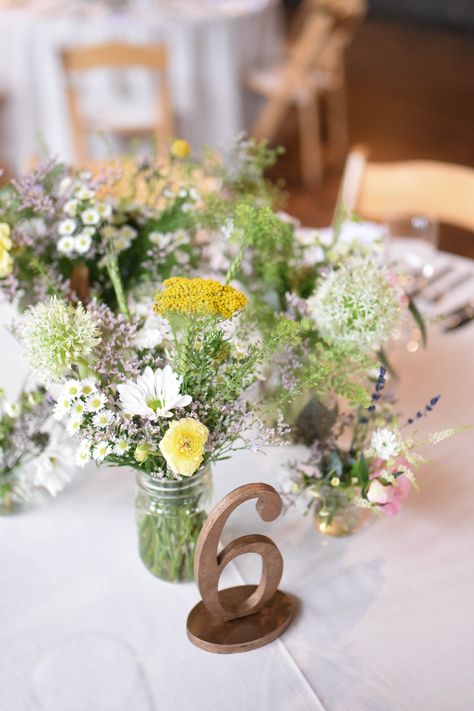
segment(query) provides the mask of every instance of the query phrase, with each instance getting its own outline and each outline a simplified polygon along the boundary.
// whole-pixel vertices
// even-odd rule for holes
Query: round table
[[[133,503],[133,475],[128,471],[105,468],[82,471],[65,493],[38,509],[0,521],[2,584],[0,590],[0,706],[3,711],[28,711],[37,707],[31,702],[32,677],[39,660],[60,641],[84,633],[95,635],[110,634],[132,647],[145,674],[149,700],[133,709],[213,710],[307,711],[311,709],[341,711],[471,710],[474,693],[473,545],[474,453],[472,431],[466,431],[425,452],[435,460],[419,472],[420,493],[413,492],[401,513],[395,518],[383,517],[358,535],[344,539],[323,538],[312,529],[310,519],[291,511],[272,524],[261,523],[251,501],[233,515],[225,530],[225,540],[256,531],[270,536],[281,549],[286,567],[280,588],[299,597],[301,612],[279,641],[245,654],[215,656],[195,648],[186,638],[186,616],[199,597],[195,584],[174,585],[154,579],[140,562],[137,551]],[[405,413],[416,411],[433,395],[440,393],[443,400],[419,430],[428,431],[474,422],[474,328],[472,324],[446,335],[431,327],[429,349],[410,353],[401,346],[391,353],[400,374],[399,399]],[[237,485],[256,480],[276,484],[281,463],[303,451],[297,447],[272,449],[267,456],[244,453],[214,468],[216,500]],[[231,562],[224,574],[223,586],[257,581],[260,571],[253,555]],[[442,302],[442,310],[467,298],[473,291],[469,282]],[[11,343],[4,348],[10,358],[2,369],[2,386],[17,374],[8,367],[18,362]],[[110,689],[118,680],[112,666],[103,668],[103,681]],[[440,254],[439,259],[473,269],[470,261]]]
[[[0,91],[5,97],[2,118],[2,157],[19,173],[43,145],[53,154],[68,162],[74,158],[66,103],[65,84],[59,53],[65,47],[112,41],[140,43],[165,43],[169,53],[169,79],[178,132],[190,142],[197,153],[205,145],[220,146],[228,144],[238,133],[248,128],[254,105],[251,98],[246,99],[241,81],[242,75],[257,64],[264,64],[274,59],[281,46],[282,28],[279,7],[275,0],[224,0],[220,2],[185,0],[132,0],[119,11],[104,3],[55,0],[34,1],[18,8],[0,9]],[[100,105],[117,107],[124,98],[139,105],[147,102],[153,91],[153,79],[146,71],[134,69],[126,72],[118,79],[105,70],[96,70],[83,80],[83,92],[85,103],[100,100]],[[106,147],[98,138],[95,148],[103,153]]]

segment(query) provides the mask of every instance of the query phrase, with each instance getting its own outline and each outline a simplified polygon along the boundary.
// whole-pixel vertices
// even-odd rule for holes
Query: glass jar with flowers
[[[156,294],[153,313],[146,326],[160,333],[160,340],[143,338],[143,318],[125,314],[114,315],[106,305],[74,306],[55,298],[28,310],[18,331],[27,356],[45,380],[63,383],[54,408],[54,418],[65,421],[68,434],[79,436],[76,460],[80,466],[90,461],[129,467],[137,472],[136,507],[140,555],[147,568],[156,576],[171,581],[192,579],[194,548],[207,512],[211,485],[210,466],[240,449],[260,450],[263,446],[278,441],[286,431],[282,424],[270,429],[261,423],[257,405],[250,391],[268,360],[286,343],[299,337],[299,326],[285,317],[267,340],[246,344],[237,340],[234,333],[236,322],[247,303],[245,295],[233,287],[210,279],[175,277],[165,281]]]
[[[33,503],[40,489],[44,489],[54,496],[69,482],[73,474],[71,463],[71,445],[60,425],[51,425],[50,416],[50,405],[47,400],[44,388],[39,387],[29,391],[23,390],[16,401],[8,400],[4,391],[0,391],[0,515],[7,515],[21,511]]]
[[[296,505],[306,513],[311,512],[314,518],[314,526],[321,534],[339,537],[351,535],[362,529],[377,514],[395,515],[400,511],[412,487],[417,487],[413,471],[426,461],[415,449],[424,444],[436,444],[459,430],[449,429],[435,433],[420,441],[404,434],[415,422],[428,415],[438,403],[440,396],[435,396],[414,416],[401,423],[390,399],[381,397],[385,386],[386,369],[381,367],[371,395],[371,404],[365,409],[357,408],[346,413],[326,410],[321,403],[309,405],[299,418],[307,423],[311,418],[311,409],[319,412],[311,430],[314,437],[306,460],[290,462],[286,465],[282,489],[289,505]]]

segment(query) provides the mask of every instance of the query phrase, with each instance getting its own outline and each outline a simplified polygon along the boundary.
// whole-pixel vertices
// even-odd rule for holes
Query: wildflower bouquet
[[[246,297],[237,289],[210,279],[175,277],[166,280],[156,295],[153,308],[163,326],[161,343],[150,348],[136,343],[137,327],[133,316],[115,315],[105,304],[71,305],[54,297],[49,301],[30,308],[18,330],[27,358],[44,380],[62,383],[54,409],[54,418],[65,421],[68,433],[78,438],[76,461],[82,467],[92,458],[96,462],[130,467],[138,471],[137,509],[141,558],[154,575],[173,580],[192,578],[194,548],[206,514],[203,500],[209,465],[230,456],[235,449],[250,448],[257,452],[285,434],[285,427],[268,428],[261,423],[255,401],[250,396],[249,390],[282,343],[299,337],[299,326],[285,319],[267,340],[243,348],[234,335],[236,324],[247,303]]]
[[[417,489],[414,471],[427,460],[416,451],[421,445],[438,443],[453,435],[456,430],[449,429],[431,434],[426,439],[418,440],[415,434],[408,434],[411,427],[422,418],[427,416],[439,402],[440,396],[432,397],[422,410],[403,422],[394,412],[393,404],[388,398],[382,399],[382,392],[385,386],[386,371],[382,366],[371,395],[371,404],[365,411],[358,408],[346,413],[340,413],[336,405],[332,407],[313,401],[301,415],[298,424],[300,439],[310,446],[306,461],[287,463],[283,487],[287,501],[302,508],[304,512],[313,511],[316,527],[320,532],[334,536],[349,535],[362,526],[371,512],[393,515],[399,512],[413,485]]]
[[[201,163],[189,159],[190,147],[184,140],[176,140],[170,145],[169,160],[126,159],[95,165],[94,172],[46,160],[20,179],[14,180],[0,194],[0,290],[9,301],[19,296],[21,310],[52,295],[85,303],[94,298],[115,310],[122,309],[130,296],[140,297],[165,279],[182,272],[194,273],[201,262],[202,243],[215,225],[220,228],[234,208],[235,201],[244,194],[250,199],[262,201],[267,191],[263,168],[272,161],[273,152],[250,140],[239,150],[241,166],[230,173],[228,158],[209,153]],[[118,272],[124,295],[115,290]]]
[[[45,489],[54,497],[72,477],[73,471],[71,464],[71,447],[59,425],[51,426],[50,418],[51,412],[44,388],[37,388],[30,391],[23,391],[17,401],[11,401],[6,398],[5,392],[0,391],[0,514],[9,514],[21,510],[30,502],[34,491],[38,489]]]

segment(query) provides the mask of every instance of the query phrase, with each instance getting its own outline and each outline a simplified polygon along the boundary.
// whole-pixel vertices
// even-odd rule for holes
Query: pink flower
[[[411,486],[409,479],[401,474],[396,480],[393,486],[391,487],[393,491],[391,500],[386,504],[380,507],[384,513],[390,516],[398,513],[408,496]]]
[[[390,485],[383,485],[378,479],[374,479],[371,483],[368,490],[367,496],[368,501],[374,504],[386,505],[392,500],[393,494],[393,487]]]

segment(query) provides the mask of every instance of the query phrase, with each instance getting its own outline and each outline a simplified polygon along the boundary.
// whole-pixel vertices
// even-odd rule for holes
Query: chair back
[[[280,84],[274,96],[270,97],[260,114],[252,132],[254,138],[271,140],[275,133],[291,103],[296,90],[300,90],[303,96],[311,71],[317,62],[323,51],[330,34],[334,22],[326,12],[318,12],[311,15],[302,30],[297,40],[290,48],[288,58],[282,70]]]
[[[156,126],[154,131],[158,148],[162,148],[173,138],[173,117],[171,99],[167,78],[167,51],[163,45],[138,45],[115,42],[66,49],[62,51],[61,58],[66,77],[67,89],[67,100],[73,136],[73,141],[76,161],[83,162],[88,159],[87,144],[87,124],[81,108],[78,92],[74,82],[74,75],[100,68],[122,69],[134,67],[143,67],[156,74],[158,79],[156,100],[157,116]]]
[[[361,147],[352,151],[348,157],[339,195],[338,203],[358,213],[365,218],[382,221],[396,213],[405,214],[429,214],[441,221],[465,229],[474,231],[474,169],[465,166],[427,160],[420,160],[389,163],[371,163],[367,161],[367,151]]]

